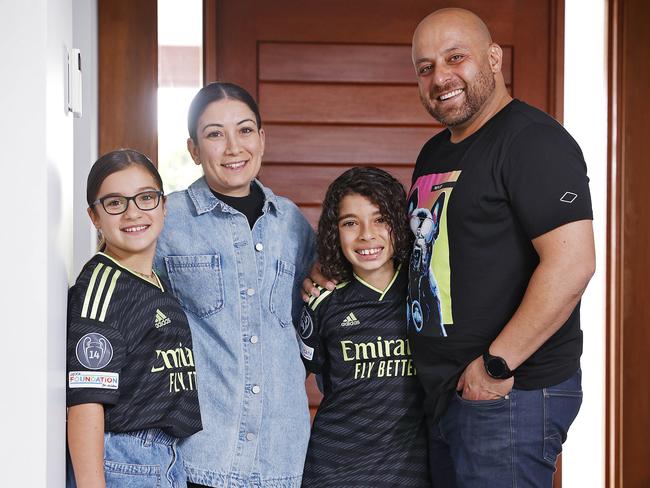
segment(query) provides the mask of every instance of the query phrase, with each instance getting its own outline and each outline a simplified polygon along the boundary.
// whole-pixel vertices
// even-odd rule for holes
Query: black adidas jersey
[[[303,487],[335,488],[430,487],[423,406],[423,395],[411,357],[411,349],[406,333],[406,300],[408,272],[398,271],[385,292],[377,290],[357,277],[338,286],[334,292],[323,291],[304,308],[299,329],[301,355],[308,370],[322,375],[324,397],[314,420],[303,477]]]
[[[186,437],[202,429],[191,335],[187,319],[180,305],[164,282],[162,289],[135,274],[104,254],[98,253],[86,264],[69,293],[67,348],[67,405],[71,406],[86,403],[104,403],[105,431],[122,432],[152,428],[158,428],[175,437]]]

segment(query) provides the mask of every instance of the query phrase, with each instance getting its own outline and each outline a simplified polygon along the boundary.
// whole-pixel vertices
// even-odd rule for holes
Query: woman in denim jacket
[[[168,212],[163,232],[159,239],[155,262],[156,271],[166,276],[187,314],[194,339],[195,362],[201,385],[199,397],[204,429],[180,444],[185,460],[190,486],[278,488],[299,488],[309,435],[309,413],[304,385],[305,377],[294,329],[302,306],[299,289],[300,282],[307,273],[314,257],[314,233],[305,218],[290,200],[275,195],[256,179],[264,150],[265,136],[257,105],[248,92],[234,84],[212,83],[199,91],[190,105],[188,120],[188,149],[195,163],[202,166],[204,175],[186,190],[170,194],[167,201]]]

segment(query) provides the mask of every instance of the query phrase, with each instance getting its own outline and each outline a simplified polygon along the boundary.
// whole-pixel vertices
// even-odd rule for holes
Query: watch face
[[[492,377],[499,378],[503,377],[507,374],[506,367],[506,363],[501,359],[496,357],[492,357],[487,363],[487,369],[489,373]]]

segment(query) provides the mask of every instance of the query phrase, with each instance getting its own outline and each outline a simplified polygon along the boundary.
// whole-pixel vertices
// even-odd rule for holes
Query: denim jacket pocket
[[[201,318],[207,317],[220,311],[224,306],[224,289],[220,255],[195,255],[193,256],[166,256],[164,260],[169,280],[174,294],[181,303],[183,309]]]
[[[292,324],[292,303],[293,285],[295,273],[295,267],[292,263],[281,260],[278,260],[275,278],[272,287],[270,295],[270,310],[276,317],[279,321],[282,327]]]

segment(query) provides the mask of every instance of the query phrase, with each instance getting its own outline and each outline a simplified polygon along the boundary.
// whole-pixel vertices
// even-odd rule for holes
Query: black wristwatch
[[[514,373],[510,369],[506,361],[502,357],[490,355],[489,351],[486,351],[483,356],[483,358],[485,369],[489,376],[495,379],[507,379],[513,376]]]

